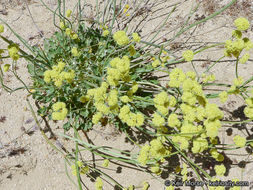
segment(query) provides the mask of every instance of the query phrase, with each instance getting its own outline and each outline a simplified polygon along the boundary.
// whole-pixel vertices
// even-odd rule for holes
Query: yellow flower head
[[[96,180],[95,185],[95,189],[98,190],[102,190],[103,188],[103,182],[101,178],[99,177],[97,177]]]
[[[221,102],[224,103],[227,101],[228,95],[227,91],[224,91],[220,93],[219,96]]]
[[[183,69],[178,68],[174,68],[176,69],[173,69],[169,75],[170,80],[169,82],[169,86],[172,87],[179,87],[186,78],[186,76],[182,70]]]
[[[1,23],[0,25],[0,33],[3,33],[4,31],[4,27]]]
[[[10,66],[10,64],[5,64],[3,67],[4,72],[7,72],[9,70]]]
[[[151,172],[157,174],[155,175],[159,175],[163,172],[162,171],[159,166],[154,166],[152,167],[151,168]]]
[[[73,47],[71,51],[73,56],[75,56],[75,57],[79,56],[79,53],[77,47]]]
[[[238,147],[244,147],[246,143],[246,138],[244,137],[242,137],[238,135],[236,135],[233,139],[233,140]]]
[[[175,113],[171,113],[168,118],[168,125],[171,127],[180,127],[181,123],[178,118],[176,114]]]
[[[154,125],[154,126],[159,127],[165,124],[165,119],[157,113],[154,113],[152,121]]]
[[[67,107],[66,109],[66,104],[63,102],[58,102],[54,104],[53,105],[52,107],[54,112],[52,114],[52,119],[55,120],[64,120],[68,112]]]
[[[109,160],[107,159],[106,158],[103,162],[102,166],[104,167],[108,167],[109,163]]]
[[[89,167],[87,166],[84,167],[82,162],[80,161],[78,161],[76,162],[79,170],[80,174],[87,174],[85,173],[89,172]],[[74,163],[71,167],[72,171],[72,173],[75,177],[77,174],[77,169],[75,164]]]
[[[109,35],[110,31],[109,33],[109,30],[104,30],[102,35],[105,37],[105,36]]]
[[[145,181],[144,180],[142,190],[148,190],[149,186],[149,183]]]
[[[242,36],[242,32],[239,30],[233,30],[232,32],[232,36],[238,39],[240,39]]]
[[[93,125],[94,124],[98,124],[98,123],[102,117],[104,115],[100,112],[97,112],[97,113],[93,115],[92,120]]]
[[[187,50],[185,51],[184,51],[182,55],[185,60],[189,62],[193,60],[194,56],[194,54],[192,50]]]
[[[137,53],[136,52],[134,45],[130,45],[129,50],[130,55],[133,56]]]
[[[75,40],[78,39],[78,35],[76,33],[72,33],[74,34],[71,34],[70,38],[71,36],[71,39]]]
[[[245,107],[244,112],[245,116],[253,120],[253,108],[251,107]]]
[[[72,12],[69,8],[66,12],[66,17],[70,17],[72,13]]]
[[[132,36],[134,41],[136,42],[140,42],[141,39],[139,35],[137,34],[139,33],[133,33]]]
[[[149,156],[150,147],[147,143],[146,145],[144,145],[141,149],[139,153],[139,155],[137,159],[139,163],[143,166],[145,166],[148,160]]]
[[[218,176],[223,176],[225,174],[226,170],[225,166],[223,164],[221,165],[217,165],[214,167],[215,171]]]
[[[160,61],[157,59],[155,59],[152,63],[152,67],[156,68],[157,67],[160,65]]]
[[[9,56],[14,60],[18,60],[19,58],[19,53],[18,55],[19,47],[15,44],[13,45],[9,45],[8,48]]]
[[[253,42],[248,39],[250,38],[243,38],[244,44],[245,51],[246,50],[248,51],[253,48]]]
[[[243,17],[239,17],[241,18],[237,18],[234,22],[234,24],[237,28],[239,30],[243,31],[248,29],[250,25],[249,21],[245,18]]]
[[[120,97],[120,99],[123,103],[127,103],[131,101],[129,97],[125,95],[125,96]]]
[[[65,25],[63,21],[60,22],[60,27],[62,30],[65,29]]]
[[[65,32],[66,34],[66,35],[70,36],[72,31],[70,28],[66,28]]]
[[[235,86],[239,86],[243,84],[244,80],[243,78],[239,76],[239,77],[234,79],[233,83]]]
[[[113,37],[114,39],[117,43],[117,44],[121,46],[126,45],[129,43],[129,40],[125,32],[126,31],[116,31],[118,32],[114,33]]]
[[[239,60],[240,63],[243,64],[247,62],[250,57],[250,54],[249,53],[245,53]]]
[[[84,103],[90,100],[89,96],[87,95],[85,96],[81,96],[79,100],[80,102]]]

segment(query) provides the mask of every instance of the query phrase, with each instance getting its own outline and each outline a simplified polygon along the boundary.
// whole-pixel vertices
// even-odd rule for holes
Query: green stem
[[[236,78],[238,78],[238,67],[239,59],[237,57],[235,70]]]

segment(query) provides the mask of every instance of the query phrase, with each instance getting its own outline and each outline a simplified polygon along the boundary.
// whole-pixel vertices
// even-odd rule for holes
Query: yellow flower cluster
[[[208,148],[208,142],[205,138],[199,137],[195,139],[194,138],[193,143],[192,152],[194,153],[198,153],[202,152]]]
[[[163,126],[165,124],[165,120],[159,113],[155,112],[153,115],[152,123],[153,123],[155,127],[159,127],[158,128]]]
[[[183,181],[186,181],[187,179],[187,172],[188,174],[187,168],[187,164],[183,163],[183,169],[181,171],[181,175],[183,175]]]
[[[95,102],[94,103],[95,106],[97,110],[103,114],[108,115],[110,111],[110,108],[107,104],[106,106],[106,102],[108,98],[108,97],[107,93],[106,93],[109,86],[106,82],[102,82],[101,86],[97,88],[93,89],[89,89],[87,92],[87,96],[89,99],[93,98]],[[99,113],[96,114],[98,115],[93,117],[98,117],[102,115]]]
[[[222,164],[220,165],[216,165],[214,168],[215,171],[218,176],[222,176],[226,173],[226,169],[224,165]]]
[[[152,67],[156,68],[157,67],[161,64],[159,60],[157,59],[155,59],[152,63]]]
[[[241,18],[237,18],[234,22],[235,27],[236,26],[238,30],[243,31],[248,29],[250,25],[249,21],[245,18],[243,17],[239,17]]]
[[[186,78],[186,76],[182,70],[183,69],[177,68],[176,68],[172,70],[169,76],[170,79],[169,84],[170,87],[174,87],[178,88]]]
[[[154,56],[152,59],[153,61],[151,65],[153,65],[151,66],[155,68],[161,65],[163,68],[165,65],[165,64],[170,58],[167,54],[167,52],[163,50],[162,53],[161,57],[158,59],[157,60]]]
[[[158,111],[165,116],[168,114],[168,108],[170,107],[174,107],[176,104],[176,100],[173,96],[169,97],[167,93],[164,91],[156,95],[155,96],[153,100],[154,102],[154,104]]]
[[[81,161],[77,161],[77,163],[80,175],[81,174],[85,174],[89,172],[89,167],[87,166],[84,167],[82,162]],[[74,163],[71,167],[72,171],[72,174],[75,176],[77,176],[77,169],[75,164]]]
[[[236,146],[240,147],[244,147],[246,144],[246,138],[244,137],[242,137],[238,135],[236,135],[233,139],[234,142]]]
[[[93,115],[92,120],[93,125],[94,124],[98,124],[101,119],[103,116],[104,115],[100,112],[97,112],[97,113]]]
[[[66,104],[63,102],[58,102],[54,104],[53,103],[52,109],[53,107],[52,119],[55,120],[64,120],[66,118],[68,111],[66,107]]]
[[[121,46],[126,45],[129,43],[129,39],[126,34],[125,31],[118,31],[114,33],[113,37],[114,39],[117,43],[117,44]]]
[[[128,57],[124,56],[122,59],[118,58],[113,59],[110,63],[111,67],[107,69],[107,82],[103,82],[100,87],[93,89],[88,90],[87,95],[83,96],[84,102],[92,99],[94,100],[94,104],[98,112],[92,116],[92,121],[95,125],[100,121],[103,115],[107,115],[110,113],[117,115],[121,120],[124,123],[131,127],[138,127],[144,124],[144,118],[143,114],[139,113],[134,113],[130,111],[130,107],[127,105],[122,106],[119,110],[119,99],[123,103],[127,103],[132,101],[132,97],[134,93],[138,90],[138,84],[135,82],[133,82],[131,88],[127,91],[127,95],[122,95],[124,96],[119,97],[118,90],[114,89],[116,85],[118,85],[119,80],[123,80],[128,81],[130,80],[129,74],[129,70],[130,62]]]
[[[132,37],[135,42],[140,42],[141,39],[139,35],[137,34],[139,33],[134,33],[133,32]]]
[[[129,12],[128,14],[127,12],[129,8],[129,4],[126,4],[124,9],[123,13],[126,13],[126,16],[130,16]]]
[[[15,44],[13,45],[9,45],[8,47],[8,51],[10,58],[11,58],[15,61],[19,59],[19,57],[20,57],[18,53],[19,51],[19,47]]]
[[[183,115],[183,120],[181,123],[176,113],[170,114],[168,118],[168,126],[177,127],[180,131],[180,133],[172,138],[172,141],[180,144],[180,149],[185,150],[189,147],[190,140],[192,140],[193,145],[192,150],[193,153],[198,153],[202,152],[208,148],[208,142],[206,138],[211,137],[209,138],[213,139],[218,135],[218,130],[221,126],[220,120],[223,116],[223,114],[216,104],[209,103],[205,96],[201,86],[198,82],[196,78],[196,74],[193,72],[188,72],[185,74],[181,69],[177,68],[171,71],[170,76],[169,86],[178,88],[182,87],[181,97],[182,101],[180,108]],[[157,114],[155,114],[155,122],[153,121],[153,125],[164,125],[164,118]],[[196,138],[193,137],[200,134],[200,136]]]
[[[181,125],[181,123],[179,119],[178,118],[177,114],[173,113],[171,113],[168,118],[168,126],[173,127],[180,127]]]
[[[59,25],[62,30],[66,29],[64,28],[66,27],[64,22],[62,21],[61,20]]]
[[[144,181],[143,184],[142,190],[148,190],[149,186],[150,186],[148,182]]]
[[[246,108],[245,106],[244,113],[246,116],[247,117],[253,120],[253,89],[252,91],[252,96],[251,97],[246,99],[245,101],[247,105],[247,106]]]
[[[130,111],[130,107],[126,105],[125,105],[120,109],[119,118],[120,118],[122,122],[126,123],[128,126],[133,127],[138,127],[142,125],[143,125],[144,121],[144,117],[143,114],[139,113],[136,114]]]
[[[144,145],[141,149],[139,153],[138,160],[139,163],[144,166],[146,165],[149,158],[149,156],[150,146],[146,144],[147,145]]]
[[[126,95],[121,97],[120,96],[120,100],[124,103],[127,103],[132,101],[132,99],[131,99],[127,96]]]
[[[227,101],[228,95],[227,91],[222,91],[219,95],[220,100],[223,104],[224,103]]]
[[[107,82],[112,86],[117,86],[120,80],[122,80],[126,82],[129,82],[130,80],[129,72],[130,68],[130,61],[128,57],[126,56],[125,56],[121,59],[117,57],[110,61],[110,67],[107,68]]]
[[[109,160],[107,159],[106,158],[103,162],[102,166],[104,167],[108,167],[109,163]]]
[[[4,72],[7,72],[9,70],[10,66],[10,64],[5,64],[3,67]]]
[[[228,39],[225,43],[225,56],[230,57],[233,55],[234,57],[238,58],[240,55],[242,51],[245,47],[245,43],[243,39],[236,39],[235,41],[229,40]]]
[[[180,149],[182,150],[186,150],[188,148],[189,144],[189,142],[187,138],[180,136],[174,136],[173,135],[172,140],[174,143],[179,143],[180,145]]]
[[[57,66],[55,65],[52,70],[46,70],[44,73],[44,80],[47,84],[48,83],[52,81],[53,81],[55,86],[59,87],[62,86],[64,80],[65,80],[69,83],[71,83],[75,77],[75,73],[74,70],[71,70],[67,72],[63,71],[65,66],[65,63],[61,61],[59,61]]]
[[[240,92],[240,88],[237,87],[239,87],[243,84],[244,80],[243,78],[239,76],[239,77],[234,79],[233,84],[228,91],[228,94],[238,94]]]
[[[74,40],[78,39],[78,35],[72,30],[70,28],[66,28],[65,33],[65,34],[71,38],[73,40]]]
[[[126,187],[122,189],[125,190],[134,190],[134,185],[129,185],[129,187],[127,189]]]
[[[245,64],[249,59],[250,58],[250,54],[249,53],[245,53],[239,60],[239,61],[241,64]]]
[[[246,37],[242,38],[242,32],[240,32],[248,29],[250,25],[248,20],[246,18],[242,18],[242,17],[235,20],[234,23],[237,28],[237,30],[234,30],[232,33],[232,37],[235,37],[235,40],[227,40],[225,43],[225,53],[224,51],[225,56],[231,57],[232,55],[236,58],[239,58],[243,50],[249,51],[249,50],[253,48],[253,43]],[[250,57],[250,55],[247,51],[239,60],[239,62],[243,64],[247,62]]]
[[[95,189],[98,190],[103,190],[103,182],[101,178],[99,177],[97,177],[96,180],[95,185]]]
[[[73,47],[71,50],[71,52],[74,57],[78,57],[80,55],[78,51],[77,47]]]
[[[108,35],[109,35],[110,31],[109,33],[109,30],[104,30],[102,34],[104,37]]]
[[[224,156],[217,151],[218,150],[214,148],[210,150],[210,153],[213,158],[217,161],[222,162],[224,160]]]
[[[206,129],[206,136],[210,137],[211,138],[215,138],[218,134],[218,130],[221,126],[220,120],[223,116],[223,114],[217,106],[216,104],[207,104],[206,109],[205,108],[207,120],[204,121],[204,125]]]
[[[212,75],[206,75],[204,72],[202,75],[202,79],[203,83],[206,83],[210,81],[211,82],[215,81],[216,77],[215,79],[215,75],[211,74]]]
[[[167,186],[165,190],[174,190],[176,188],[172,185],[168,186]]]
[[[4,31],[4,27],[1,23],[0,25],[0,33],[3,33]]]
[[[157,175],[159,175],[163,172],[162,171],[157,163],[156,165],[151,167],[151,172]]]
[[[136,53],[136,51],[134,45],[130,45],[129,48],[129,50],[130,56],[134,56]]]
[[[167,149],[163,144],[163,140],[158,138],[157,139],[153,139],[150,143],[150,149],[149,154],[150,158],[161,159],[162,157],[167,155],[170,154],[170,150]]]
[[[160,138],[155,138],[157,139],[153,139],[150,143],[150,145],[147,144],[142,147],[139,153],[138,160],[139,163],[144,166],[147,164],[148,160],[154,159],[164,161],[164,156],[168,156],[170,154],[170,150],[163,144],[164,140]],[[156,173],[158,172],[153,172]]]
[[[194,54],[192,50],[187,50],[183,52],[182,55],[184,59],[188,62],[192,61],[194,57]]]
[[[72,12],[72,10],[68,9],[66,12],[66,17],[70,18],[69,17],[71,16]]]

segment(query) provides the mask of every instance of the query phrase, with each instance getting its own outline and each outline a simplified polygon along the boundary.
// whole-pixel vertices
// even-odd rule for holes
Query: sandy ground
[[[77,189],[66,176],[64,160],[62,156],[51,148],[45,141],[40,132],[28,108],[26,100],[27,94],[23,91],[18,91],[10,95],[0,88],[0,117],[2,121],[0,124],[0,189],[21,190],[29,190],[33,189],[40,190],[66,190]],[[53,25],[51,13],[36,1],[28,1],[28,5],[37,27],[35,26],[25,3],[18,0],[0,0],[0,17],[7,21],[24,39],[28,40],[33,45],[42,43],[43,38],[39,37],[39,30],[43,32],[45,37],[52,35],[55,30]],[[243,15],[243,11],[238,15],[226,15],[219,16],[212,20],[200,25],[193,33],[188,32],[180,37],[175,42],[180,44],[180,48],[174,51],[178,51],[181,48],[195,48],[194,43],[201,42],[220,42],[230,37],[231,32],[233,27],[232,22],[235,17]],[[136,170],[132,170],[125,166],[120,166],[116,163],[110,165],[110,169],[104,170],[110,175],[123,185],[127,186],[131,184],[138,186],[145,180],[151,184],[150,189],[153,190],[164,189],[163,180],[158,181],[151,176]],[[88,134],[90,138],[96,145],[116,145],[116,148],[138,152],[138,148],[129,143],[125,143],[125,136],[118,133],[111,126],[104,129],[96,127],[94,131]],[[252,174],[253,164],[249,163],[245,168],[241,168],[236,165],[242,161],[248,161],[252,160],[252,156],[248,157],[245,150],[241,149],[228,157],[233,164],[227,175],[224,179],[231,179],[235,178],[253,182],[253,176]],[[161,34],[167,37],[174,34],[173,30],[185,20],[184,14],[191,9],[192,1],[185,1],[180,7],[172,18],[167,21],[166,28]],[[209,72],[217,75],[217,81],[231,83],[234,77],[234,62],[230,60],[226,62],[220,63]],[[230,97],[229,101],[221,107],[232,112],[240,107],[243,103],[242,99],[235,97]],[[253,76],[253,66],[252,60],[244,65],[240,65],[240,76],[246,77]],[[215,60],[222,55],[223,50],[218,48],[197,58]],[[26,72],[26,63],[20,60],[18,73],[25,82],[30,83],[28,72]],[[147,34],[152,30],[156,28],[156,23],[160,22],[163,18],[158,18],[153,20],[143,28],[142,33],[143,36]],[[224,127],[221,131],[221,142],[232,143],[232,136],[228,136],[226,132],[228,128]],[[11,74],[4,81],[13,88],[23,85],[16,81]],[[52,141],[57,145],[62,145],[68,148],[74,147],[72,142],[60,138],[56,141]],[[195,61],[197,70],[203,71],[206,68],[205,61]],[[55,134],[62,133],[61,125],[58,123],[51,126]],[[95,189],[91,182],[88,178],[83,180],[88,189]],[[48,0],[44,2],[52,8],[56,7],[56,0]],[[67,8],[74,8],[75,0],[69,0]],[[208,16],[201,8],[197,11],[199,16]],[[181,67],[185,70],[190,70],[193,66],[185,64]],[[12,39],[16,39],[8,30],[5,35]],[[91,160],[92,156],[87,152],[84,157],[87,160]],[[160,15],[162,11],[153,13],[148,11],[147,14]],[[105,190],[114,188],[106,183]],[[253,38],[253,33],[250,29],[247,34]],[[183,43],[190,37],[189,43]],[[174,4],[171,0],[167,5]],[[74,134],[71,130],[67,134]],[[0,46],[5,45],[0,41]],[[233,134],[238,133],[234,129]],[[169,11],[163,10],[165,14]],[[44,127],[42,120],[40,124]],[[169,35],[166,33],[172,31]]]

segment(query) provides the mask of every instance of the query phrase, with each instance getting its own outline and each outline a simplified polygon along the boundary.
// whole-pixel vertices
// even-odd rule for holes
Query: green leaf
[[[30,74],[30,75],[34,76],[35,75],[35,71],[34,73],[35,69],[33,64],[29,64],[27,65],[28,71]]]

